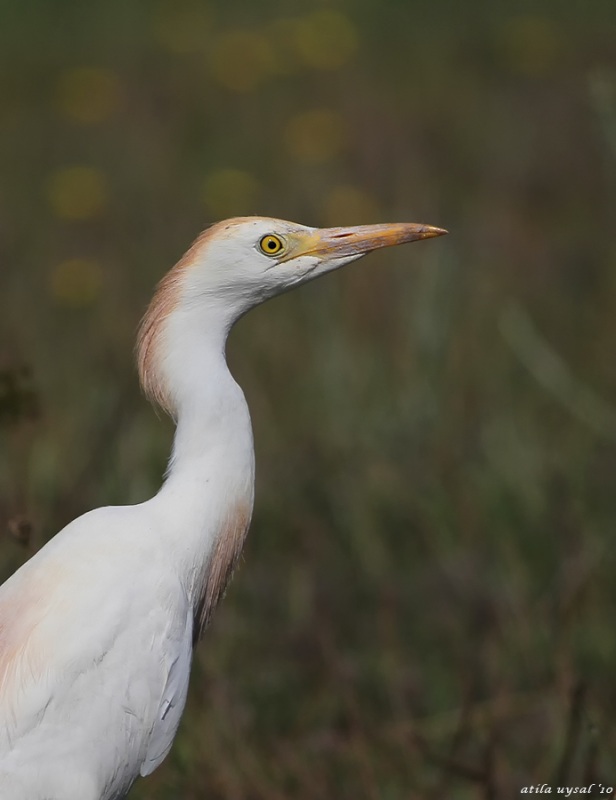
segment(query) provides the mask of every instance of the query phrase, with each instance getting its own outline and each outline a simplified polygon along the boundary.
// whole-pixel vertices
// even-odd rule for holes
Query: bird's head
[[[168,410],[172,407],[165,366],[174,342],[189,337],[193,341],[207,337],[224,341],[232,324],[251,308],[270,298],[355,260],[376,249],[441,235],[447,232],[433,226],[411,223],[384,224],[320,229],[271,218],[246,217],[227,220],[214,225],[201,234],[186,254],[161,282],[141,326],[138,345],[138,358],[142,383],[147,394]]]

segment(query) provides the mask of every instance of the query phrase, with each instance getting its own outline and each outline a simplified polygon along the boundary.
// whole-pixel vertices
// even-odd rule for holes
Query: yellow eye
[[[260,240],[259,245],[260,248],[263,253],[270,256],[278,255],[284,248],[284,243],[278,236],[271,234],[265,236]]]

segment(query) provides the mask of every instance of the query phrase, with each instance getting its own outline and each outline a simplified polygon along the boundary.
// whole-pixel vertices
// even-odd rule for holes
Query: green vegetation
[[[96,505],[139,502],[158,489],[173,431],[139,396],[132,356],[135,329],[156,282],[207,222],[234,214],[269,214],[314,225],[419,220],[449,228],[450,237],[380,254],[256,310],[239,324],[230,341],[230,362],[253,410],[258,468],[257,503],[245,559],[197,655],[188,707],[176,744],[165,765],[130,794],[136,800],[261,800],[506,798],[533,784],[616,784],[616,366],[616,12],[613,1],[468,3],[371,0],[279,4],[272,2],[14,2],[1,1],[0,17],[0,578],[4,578],[71,518]]]

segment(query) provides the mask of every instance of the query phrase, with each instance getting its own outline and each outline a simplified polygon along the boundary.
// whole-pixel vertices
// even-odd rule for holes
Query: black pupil
[[[267,244],[267,245],[270,250],[272,250],[276,249],[277,245],[277,243],[273,240],[269,240]]]

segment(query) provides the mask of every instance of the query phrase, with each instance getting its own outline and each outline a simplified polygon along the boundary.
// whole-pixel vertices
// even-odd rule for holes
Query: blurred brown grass
[[[270,214],[317,225],[411,219],[449,227],[449,239],[383,254],[260,308],[240,323],[230,342],[230,362],[253,410],[258,464],[257,506],[244,561],[196,659],[188,707],[176,745],[164,766],[130,794],[136,798],[496,798],[514,796],[523,785],[613,783],[616,746],[614,524],[616,519],[615,220],[616,202],[616,22],[612,2],[519,4],[359,2],[343,4],[210,4],[182,3],[0,4],[0,309],[0,577],[5,577],[70,519],[94,505],[138,502],[157,490],[170,443],[171,425],[155,416],[139,396],[132,360],[135,329],[155,282],[206,223],[230,214]]]

